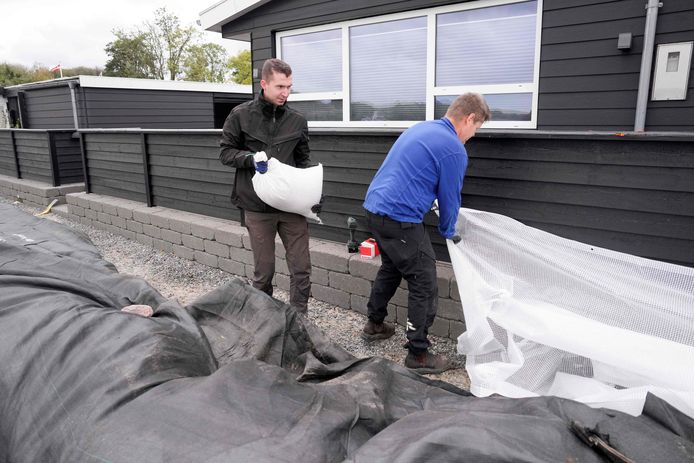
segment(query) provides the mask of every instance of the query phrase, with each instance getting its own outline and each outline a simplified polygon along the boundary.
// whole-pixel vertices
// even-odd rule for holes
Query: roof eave
[[[246,14],[271,0],[222,0],[200,12],[200,24],[203,29],[214,32],[222,33],[222,26]],[[225,37],[238,40],[250,40],[250,37],[244,38],[247,34],[239,34],[241,35]]]

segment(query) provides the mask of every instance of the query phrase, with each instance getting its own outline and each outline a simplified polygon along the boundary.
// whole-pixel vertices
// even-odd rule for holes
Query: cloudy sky
[[[195,25],[201,11],[216,3],[219,0],[122,0],[112,1],[90,0],[0,0],[0,8],[2,19],[0,26],[0,63],[5,62],[25,65],[30,67],[37,63],[52,67],[60,63],[65,68],[80,66],[104,66],[107,60],[104,50],[106,44],[114,39],[113,29],[131,30],[134,26],[141,26],[144,21],[153,21],[155,9],[166,5],[167,10],[177,15],[182,25]],[[232,55],[247,47],[248,43],[222,39],[219,33],[205,32],[202,41],[223,44]]]

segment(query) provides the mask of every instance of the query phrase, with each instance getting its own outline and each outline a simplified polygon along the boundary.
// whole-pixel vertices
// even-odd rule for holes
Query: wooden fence
[[[640,256],[694,266],[694,134],[627,134],[510,131],[480,133],[467,144],[470,161],[463,190],[463,206],[507,215],[529,225],[572,239]],[[235,171],[218,162],[220,130],[184,131],[178,130],[86,129],[80,131],[83,151],[87,191],[140,201],[149,204],[237,220],[238,212],[229,201]],[[324,164],[324,191],[326,198],[322,215],[324,225],[311,225],[312,236],[345,243],[349,236],[345,221],[350,215],[358,219],[358,240],[368,237],[362,204],[368,185],[399,133],[392,130],[362,132],[312,129],[310,142],[312,159]],[[430,214],[426,219],[439,259],[448,260],[445,244],[435,229],[436,217]]]
[[[79,139],[73,136],[74,130],[41,130],[19,129],[0,129],[0,174],[21,179],[27,179],[39,181],[55,186],[83,182],[83,169]]]

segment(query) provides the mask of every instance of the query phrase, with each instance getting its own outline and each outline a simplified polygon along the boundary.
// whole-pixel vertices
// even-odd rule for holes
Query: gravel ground
[[[234,278],[231,274],[180,258],[172,254],[160,251],[111,233],[84,225],[52,213],[45,218],[61,223],[86,234],[98,249],[106,260],[114,264],[120,273],[134,275],[144,279],[165,297],[177,299],[182,305],[186,305],[202,295]],[[309,302],[309,318],[325,332],[332,340],[357,357],[379,356],[399,363],[403,362],[407,352],[403,347],[406,341],[405,333],[402,327],[396,326],[396,334],[389,340],[367,343],[361,339],[360,332],[366,320],[365,316],[357,312],[333,306],[311,298]],[[464,357],[457,354],[455,341],[449,339],[430,336],[432,343],[431,351],[445,355],[459,367],[439,375],[427,375],[431,378],[442,380],[469,391],[469,379],[463,367]],[[288,303],[289,294],[285,291],[275,288],[274,297]],[[27,212],[35,214],[40,210],[23,204],[15,204]],[[6,199],[0,198],[4,202],[11,202]]]

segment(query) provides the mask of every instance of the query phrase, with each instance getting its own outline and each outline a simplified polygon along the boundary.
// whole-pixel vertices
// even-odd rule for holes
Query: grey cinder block
[[[312,293],[314,298],[337,306],[349,309],[351,306],[350,294],[343,291],[321,285],[313,284],[312,287]]]
[[[173,244],[178,245],[182,244],[182,237],[181,233],[174,231],[166,229],[161,229],[161,235],[162,239],[172,243]]]
[[[311,257],[311,261],[313,265],[319,267],[338,272],[345,273],[349,273],[349,254],[344,246],[336,243],[322,243],[310,249]]]
[[[431,334],[442,337],[449,337],[450,324],[449,320],[444,319],[436,317],[432,325],[429,329],[429,334]]]
[[[366,297],[370,295],[372,286],[371,282],[365,279],[356,277],[341,273],[331,271],[329,274],[329,278],[330,286],[353,294],[361,295]]]
[[[204,240],[204,248],[205,252],[221,257],[225,258],[229,258],[230,256],[229,250],[229,246],[225,244],[214,241]]]
[[[204,250],[204,240],[195,236],[189,235],[182,235],[181,237],[183,245],[194,250]]]
[[[363,258],[358,255],[352,254],[349,260],[349,273],[354,276],[364,278],[373,281],[381,265],[381,261],[380,257],[369,259]]]
[[[194,256],[195,260],[203,264],[214,268],[218,268],[218,256],[214,255],[201,251],[194,251]]]
[[[245,264],[232,260],[224,258],[219,258],[218,260],[219,268],[228,273],[238,276],[244,277],[246,274],[245,268]]]
[[[159,239],[161,238],[161,229],[155,226],[146,224],[143,224],[143,233],[154,238]]]
[[[463,311],[461,302],[450,299],[444,298],[439,298],[438,303],[437,316],[450,320],[463,321]]]

